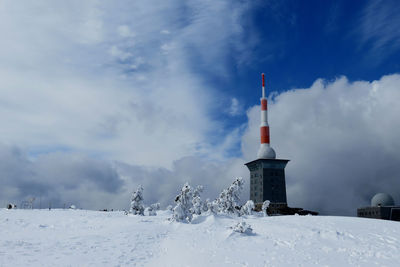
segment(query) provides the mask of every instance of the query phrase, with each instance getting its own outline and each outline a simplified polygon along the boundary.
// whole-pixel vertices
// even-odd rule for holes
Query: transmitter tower
[[[260,145],[257,155],[257,159],[245,164],[248,168],[250,172],[250,198],[256,205],[256,206],[261,204],[266,200],[270,201],[272,207],[280,208],[287,207],[286,185],[285,180],[285,168],[289,160],[283,159],[276,159],[276,154],[274,150],[270,145],[270,135],[268,121],[268,105],[265,90],[265,78],[263,73],[262,76],[262,89],[261,106]]]

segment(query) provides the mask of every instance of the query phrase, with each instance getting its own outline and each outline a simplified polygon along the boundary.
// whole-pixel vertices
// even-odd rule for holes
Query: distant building
[[[389,194],[383,193],[377,193],[371,200],[371,207],[364,207],[357,209],[357,216],[360,217],[369,218],[382,219],[389,220],[400,221],[400,206],[396,206],[393,199]]]

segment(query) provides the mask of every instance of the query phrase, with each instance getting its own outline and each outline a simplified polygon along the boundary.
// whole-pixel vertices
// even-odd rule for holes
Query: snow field
[[[122,212],[105,212],[81,210],[10,210],[0,209],[0,266],[399,266],[400,258],[400,223],[388,221],[349,217],[311,216],[289,216],[263,217],[259,214],[241,217],[205,215],[194,216],[192,223],[172,222],[168,220],[172,215],[170,211],[158,211],[158,216],[148,216],[126,215]],[[242,220],[251,225],[254,234],[247,235],[235,232],[230,228]]]

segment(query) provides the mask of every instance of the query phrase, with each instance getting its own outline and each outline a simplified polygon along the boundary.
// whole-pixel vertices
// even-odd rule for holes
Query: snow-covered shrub
[[[192,219],[193,197],[193,193],[191,188],[187,182],[182,188],[180,194],[176,196],[175,201],[176,205],[173,210],[173,215],[172,219],[176,221],[185,221],[190,222]]]
[[[243,188],[243,183],[244,183],[242,178],[237,178],[228,188],[223,190],[220,194],[219,196],[210,207],[214,208],[215,204],[219,213],[231,214],[235,214],[240,215],[239,208],[240,194]]]
[[[173,206],[172,205],[168,205],[166,209],[166,210],[171,211],[173,211]]]
[[[269,200],[265,200],[263,203],[262,207],[262,211],[264,216],[268,216],[267,211],[268,208],[270,204],[270,201]]]
[[[155,204],[151,204],[150,207],[148,207],[149,216],[156,216],[157,214],[157,210],[161,209],[160,208],[160,203],[153,203]]]
[[[252,215],[252,211],[254,210],[255,206],[253,201],[252,200],[248,200],[241,208],[241,214],[244,215]]]
[[[143,188],[140,184],[140,186],[138,186],[137,190],[133,192],[131,199],[131,205],[130,212],[135,215],[144,215],[143,195]]]
[[[231,227],[234,232],[236,232],[244,234],[252,234],[253,229],[252,229],[250,225],[245,223],[244,221],[237,223],[235,226]]]

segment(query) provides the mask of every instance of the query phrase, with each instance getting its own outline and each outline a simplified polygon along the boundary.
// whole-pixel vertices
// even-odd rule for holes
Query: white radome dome
[[[371,205],[372,207],[385,206],[394,206],[394,202],[393,198],[389,194],[383,193],[377,193],[371,200]]]
[[[261,144],[260,149],[259,147],[258,153],[257,155],[258,159],[274,159],[276,158],[276,154],[273,148],[266,144]]]

